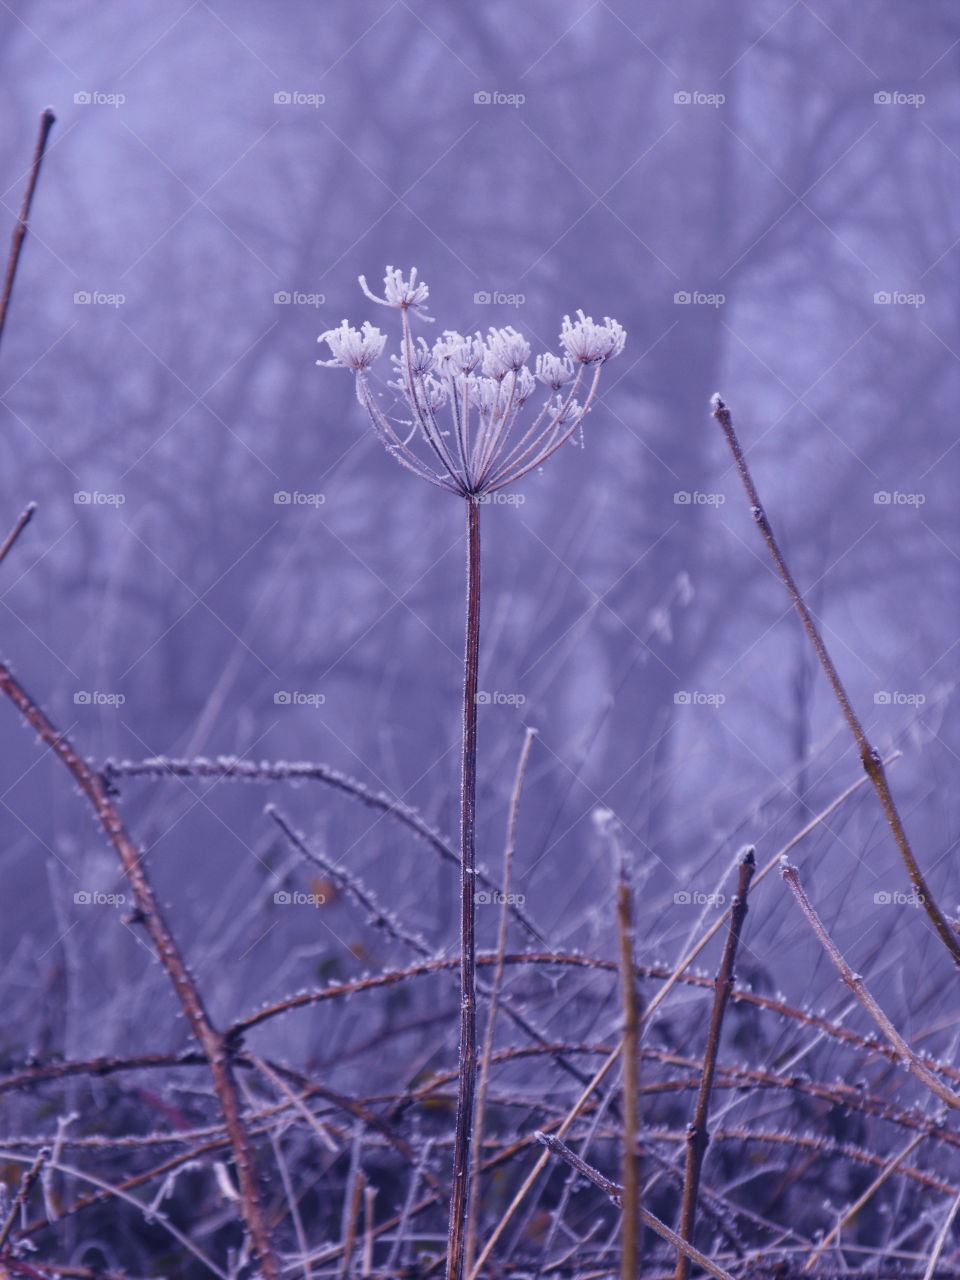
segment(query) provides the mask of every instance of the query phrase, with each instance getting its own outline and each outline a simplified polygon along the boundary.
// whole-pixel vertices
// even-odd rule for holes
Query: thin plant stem
[[[708,1127],[709,1111],[725,1011],[733,988],[736,959],[743,924],[748,907],[747,897],[755,866],[753,848],[748,848],[740,860],[736,895],[731,906],[730,924],[716,980],[700,1083],[692,1121],[687,1131],[687,1147],[679,1231],[681,1237],[692,1245],[694,1238],[698,1194],[703,1163],[710,1137]],[[690,1256],[678,1250],[676,1280],[690,1280]]]
[[[59,732],[5,664],[0,663],[0,689],[12,702],[26,722],[67,769],[91,805],[103,829],[116,850],[133,893],[136,906],[135,919],[146,927],[160,962],[168,974],[193,1033],[207,1061],[228,1134],[239,1181],[242,1211],[252,1245],[266,1280],[278,1280],[281,1266],[272,1248],[259,1190],[251,1143],[243,1118],[240,1100],[225,1037],[212,1024],[197,987],[189,973],[172,934],[161,913],[143,864],[141,852],[131,839],[101,777],[77,752],[67,737]]]
[[[508,907],[520,800],[532,743],[537,731],[527,727],[517,766],[508,813],[507,834],[504,851],[502,876],[503,892],[499,919],[495,968],[490,990],[478,1084],[469,1191],[464,1271],[469,1274],[476,1250],[477,1219],[479,1203],[479,1176],[485,1113],[500,993],[504,973],[509,917]]]
[[[617,900],[620,982],[623,1024],[622,1109],[623,1114],[622,1165],[621,1280],[637,1280],[641,1258],[640,1205],[640,1167],[637,1149],[639,1122],[638,1100],[639,1092],[639,1049],[641,1021],[634,940],[634,907],[632,878],[626,850],[617,830],[613,827],[611,834],[618,861]]]
[[[613,1204],[620,1208],[622,1203],[623,1189],[605,1177],[601,1173],[584,1161],[563,1142],[556,1137],[537,1131],[534,1136],[552,1153],[562,1159],[606,1194]],[[681,1251],[692,1261],[719,1280],[735,1280],[730,1274],[675,1233],[654,1215],[641,1207],[638,1212],[641,1221],[668,1242]]]
[[[480,538],[479,507],[476,495],[467,495],[467,570],[462,731],[461,818],[461,864],[460,961],[461,1004],[458,1087],[446,1271],[448,1280],[462,1280],[471,1157],[471,1143],[477,1075],[475,843],[477,743],[477,708],[480,614]]]
[[[893,1047],[903,1067],[926,1085],[931,1091],[951,1108],[960,1110],[960,1096],[947,1087],[922,1060],[900,1035],[867,988],[861,974],[854,973],[826,929],[801,885],[797,868],[784,859],[781,868],[782,877],[789,885],[799,906],[824,949],[830,957],[845,983],[859,1002],[871,1016]]]
[[[12,242],[0,298],[0,340],[3,334],[17,270],[27,230],[29,216],[36,186],[49,135],[56,118],[52,108],[47,108],[41,113],[39,132],[20,211],[12,235]]]
[[[777,571],[800,618],[856,743],[862,764],[875,790],[907,871],[911,884],[937,933],[956,963],[960,966],[960,938],[944,916],[929,889],[912,849],[891,791],[881,757],[870,743],[812,616],[788,567],[764,509],[733,425],[731,413],[718,394],[712,401],[713,414],[722,428],[749,501],[753,518],[760,530]]]

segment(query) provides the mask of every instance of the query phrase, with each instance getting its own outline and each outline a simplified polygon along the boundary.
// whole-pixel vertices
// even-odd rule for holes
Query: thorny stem
[[[0,690],[9,697],[21,715],[68,770],[91,805],[118,855],[136,900],[136,920],[145,925],[159,959],[170,978],[187,1019],[209,1065],[230,1142],[239,1181],[242,1211],[251,1241],[266,1280],[279,1280],[280,1264],[272,1249],[260,1196],[250,1140],[244,1124],[238,1092],[224,1036],[212,1025],[199,992],[163,918],[143,865],[141,855],[126,830],[119,813],[109,798],[103,778],[82,759],[65,735],[60,733],[4,664],[0,662]]]
[[[54,111],[47,107],[41,114],[39,131],[28,179],[20,211],[12,236],[12,242],[0,299],[0,340],[3,333],[18,265],[27,231],[27,225],[35,190],[49,134],[55,121]]]
[[[940,910],[926,883],[907,836],[887,779],[882,759],[870,743],[812,616],[787,565],[764,509],[734,428],[730,411],[718,395],[713,399],[713,415],[722,427],[750,504],[753,518],[759,528],[778,572],[796,609],[857,745],[862,764],[876,792],[915,891],[937,933],[957,964],[960,965],[960,939]]]
[[[692,1121],[687,1132],[687,1154],[684,1178],[679,1233],[684,1240],[692,1244],[694,1239],[698,1193],[703,1163],[710,1137],[708,1129],[709,1108],[717,1062],[724,1015],[733,988],[735,964],[743,923],[747,910],[747,895],[756,864],[752,848],[747,850],[740,862],[736,894],[731,908],[729,928],[716,980],[700,1083]],[[676,1280],[688,1280],[690,1273],[690,1257],[678,1250]]]
[[[426,842],[445,860],[456,867],[460,865],[460,856],[447,840],[425,822],[416,811],[399,799],[372,791],[363,783],[325,765],[311,763],[257,762],[228,757],[215,759],[175,759],[167,757],[154,757],[140,762],[118,762],[107,760],[101,771],[110,785],[123,777],[187,778],[208,777],[246,781],[271,780],[315,780],[340,790],[367,806],[400,822]],[[508,908],[514,917],[539,944],[547,945],[543,935],[519,904],[509,903]],[[500,886],[479,866],[476,871],[477,881],[493,893],[500,893]]]
[[[475,495],[467,495],[467,574],[464,664],[461,811],[461,868],[460,957],[461,1003],[458,1089],[446,1271],[448,1280],[462,1280],[477,1067],[475,857],[476,770],[477,756],[477,706],[480,612],[480,541],[479,506]]]

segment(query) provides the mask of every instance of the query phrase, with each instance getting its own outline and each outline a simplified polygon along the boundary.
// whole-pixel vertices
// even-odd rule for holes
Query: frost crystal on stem
[[[351,369],[356,376],[357,394],[386,448],[409,470],[449,492],[475,497],[502,489],[538,467],[576,433],[595,401],[602,365],[622,352],[626,336],[621,324],[607,316],[601,324],[579,310],[575,321],[565,315],[559,337],[565,355],[538,354],[532,374],[528,365],[532,350],[526,338],[511,326],[489,329],[486,338],[445,329],[432,345],[412,334],[411,315],[430,321],[422,309],[430,296],[427,284],[418,281],[416,268],[406,278],[398,268],[387,267],[382,298],[373,293],[361,275],[361,289],[371,301],[401,312],[400,352],[391,356],[394,377],[385,385],[400,395],[404,416],[393,419],[381,406],[366,373],[384,349],[385,336],[367,321],[358,332],[347,321],[319,336],[328,344],[333,358],[317,364]],[[530,411],[530,421],[521,424],[521,414],[540,382],[549,392],[538,412]]]

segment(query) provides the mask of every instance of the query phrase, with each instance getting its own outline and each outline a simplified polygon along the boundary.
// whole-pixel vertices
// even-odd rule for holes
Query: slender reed
[[[692,1245],[694,1237],[698,1193],[703,1163],[710,1137],[708,1123],[710,1103],[717,1063],[724,1015],[733,989],[736,958],[743,925],[747,910],[747,897],[755,866],[754,851],[749,847],[740,860],[736,894],[731,905],[730,924],[716,980],[700,1083],[693,1119],[687,1130],[687,1148],[679,1231],[681,1237]],[[690,1256],[678,1250],[676,1280],[690,1280]]]
[[[52,109],[48,107],[41,113],[39,132],[20,211],[12,235],[12,242],[0,298],[0,340],[3,334],[17,270],[28,226],[28,221],[41,166],[49,135],[56,118]]]
[[[937,933],[956,963],[960,966],[960,938],[941,911],[926,882],[910,844],[888,782],[882,758],[869,741],[815,622],[788,567],[763,506],[734,427],[730,411],[718,393],[711,401],[713,415],[721,426],[749,501],[752,515],[761,532],[770,555],[814,649],[857,746],[862,764],[874,788],[908,873],[911,884]]]
[[[357,397],[389,453],[407,470],[443,490],[459,496],[467,503],[467,554],[461,760],[460,1011],[457,1102],[446,1264],[446,1280],[460,1280],[464,1273],[477,1069],[476,904],[476,822],[477,714],[481,573],[479,505],[494,493],[536,470],[578,431],[595,400],[603,364],[623,351],[625,332],[608,316],[601,325],[579,311],[574,321],[565,315],[559,336],[565,355],[538,355],[533,376],[527,365],[532,350],[524,337],[511,327],[489,329],[486,339],[446,330],[431,348],[421,336],[413,340],[412,317],[433,322],[424,312],[430,290],[413,269],[406,279],[400,270],[388,265],[384,279],[384,297],[373,294],[362,275],[359,283],[369,301],[401,312],[401,352],[391,357],[395,377],[385,385],[398,396],[404,418],[395,420],[381,406],[370,383],[369,370],[383,352],[387,338],[368,321],[356,330],[347,320],[318,338],[328,345],[332,358],[317,364],[348,369],[355,375]],[[517,426],[538,382],[547,389],[546,400],[529,425]],[[442,428],[438,415],[447,410],[450,426]]]

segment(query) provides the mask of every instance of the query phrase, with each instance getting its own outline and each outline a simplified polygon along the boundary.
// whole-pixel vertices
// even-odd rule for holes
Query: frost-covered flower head
[[[406,279],[398,268],[387,267],[383,297],[375,296],[360,276],[362,292],[374,302],[401,311],[401,351],[391,356],[394,377],[385,385],[399,393],[407,417],[394,420],[383,411],[366,372],[383,351],[385,337],[366,321],[359,332],[346,322],[319,336],[330,348],[333,359],[316,363],[353,369],[358,397],[387,448],[404,466],[439,487],[472,498],[501,489],[535,469],[573,436],[594,403],[603,364],[623,351],[625,332],[614,319],[598,324],[578,310],[575,322],[564,316],[560,339],[565,355],[539,354],[532,374],[528,366],[532,348],[526,338],[512,327],[489,328],[486,338],[445,329],[432,345],[412,335],[411,314],[430,321],[422,310],[430,291],[413,270]],[[530,409],[530,421],[521,425],[521,413],[540,383],[548,392],[540,410]]]
[[[382,354],[386,341],[386,336],[368,322],[364,322],[360,331],[352,327],[344,319],[339,327],[321,334],[317,341],[326,341],[331,351],[332,359],[316,362],[327,367],[341,367],[350,368],[359,374],[367,368]]]

